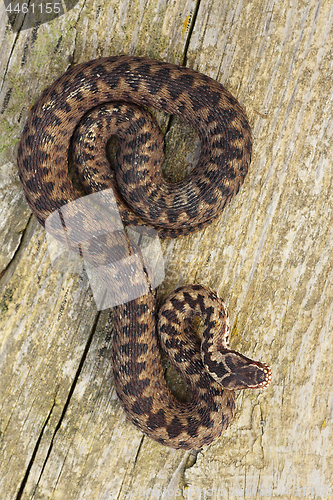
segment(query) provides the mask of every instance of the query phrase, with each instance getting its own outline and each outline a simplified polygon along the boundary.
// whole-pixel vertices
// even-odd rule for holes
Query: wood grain
[[[332,35],[333,11],[331,3],[314,0],[287,1],[203,0],[197,4],[191,1],[98,1],[80,2],[64,16],[40,27],[12,32],[6,21],[4,3],[0,4],[1,82],[0,99],[1,210],[0,233],[0,490],[2,499],[74,499],[177,498],[206,499],[333,498],[332,393],[333,380],[332,323],[333,274],[332,243]],[[122,52],[186,64],[222,82],[238,98],[248,113],[254,136],[254,153],[250,171],[238,196],[212,226],[194,235],[163,243],[167,275],[159,294],[161,299],[176,286],[196,282],[215,288],[228,304],[232,325],[231,346],[254,358],[262,358],[273,367],[273,380],[269,389],[261,392],[242,392],[237,398],[237,416],[221,439],[198,454],[169,450],[148,439],[127,422],[113,390],[110,361],[112,318],[107,310],[97,314],[85,275],[61,275],[52,269],[47,253],[45,234],[30,215],[17,179],[15,149],[30,106],[45,87],[71,64]],[[198,146],[195,136],[180,121],[157,115],[167,140],[167,177],[175,179],[186,174],[197,158]]]

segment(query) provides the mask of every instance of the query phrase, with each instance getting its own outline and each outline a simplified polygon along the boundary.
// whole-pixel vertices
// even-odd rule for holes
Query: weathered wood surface
[[[1,149],[0,236],[0,499],[62,499],[189,498],[193,499],[284,498],[333,498],[332,388],[333,384],[332,319],[333,302],[332,207],[332,31],[333,11],[331,2],[282,0],[254,1],[211,0],[191,1],[80,0],[73,10],[47,24],[14,33],[7,24],[4,3],[0,3],[1,77],[0,114]],[[199,282],[215,288],[228,303],[232,325],[232,346],[250,356],[263,359],[273,367],[273,382],[266,391],[239,393],[236,417],[227,432],[214,444],[196,454],[167,449],[146,438],[126,420],[113,389],[110,359],[112,320],[107,311],[97,313],[85,276],[61,275],[50,267],[45,236],[25,203],[16,170],[15,149],[29,108],[41,91],[71,64],[122,52],[186,64],[219,80],[242,102],[248,114],[254,135],[254,153],[250,172],[239,195],[212,226],[196,234],[163,244],[167,273],[160,297],[180,284]],[[190,131],[173,119],[167,137],[168,175],[177,179],[176,164],[181,156],[183,176],[196,157],[199,146]],[[159,116],[162,126],[166,124],[165,117]]]

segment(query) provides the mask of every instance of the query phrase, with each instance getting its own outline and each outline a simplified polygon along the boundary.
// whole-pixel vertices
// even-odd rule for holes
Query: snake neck
[[[200,285],[192,285],[187,287],[181,287],[170,295],[160,311],[159,327],[162,346],[168,352],[170,359],[188,383],[188,373],[194,373],[197,366],[197,361],[193,362],[193,367],[181,364],[177,367],[179,361],[180,353],[184,353],[184,345],[188,346],[185,351],[185,357],[194,360],[193,353],[201,350],[201,357],[204,369],[220,386],[230,390],[265,388],[270,384],[272,375],[271,370],[265,363],[253,360],[236,351],[229,348],[229,338],[230,324],[226,306],[214,291]],[[195,316],[201,317],[204,325],[202,344],[193,334],[191,323]],[[190,383],[194,381],[192,375]]]

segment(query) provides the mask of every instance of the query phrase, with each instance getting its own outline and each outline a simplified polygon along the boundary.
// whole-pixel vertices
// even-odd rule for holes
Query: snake
[[[217,217],[238,192],[248,171],[251,159],[252,143],[251,130],[244,110],[235,97],[217,81],[192,69],[146,58],[125,55],[101,58],[74,65],[43,91],[30,111],[19,142],[17,160],[19,175],[27,201],[40,224],[45,227],[47,219],[63,207],[69,207],[84,195],[112,190],[123,225],[153,227],[161,238],[175,238],[203,228]],[[146,268],[144,274],[148,287],[146,293],[113,307],[112,365],[115,390],[128,419],[145,434],[157,442],[175,449],[199,449],[217,439],[228,426],[234,415],[236,390],[268,387],[273,374],[266,363],[250,359],[229,347],[230,322],[226,305],[213,290],[203,285],[191,284],[176,288],[159,308]],[[172,183],[164,179],[162,171],[164,156],[163,136],[150,110],[155,110],[178,116],[195,130],[200,140],[201,150],[197,164],[185,179]],[[187,384],[191,395],[188,401],[181,401],[172,393],[166,381],[161,356],[161,349],[167,353],[169,360]],[[110,165],[107,149],[111,136],[118,138],[115,163]],[[113,254],[121,261],[122,253],[118,244],[118,237],[106,237],[105,242],[111,245]],[[203,329],[201,336],[193,326],[195,318],[201,318]],[[71,164],[80,180],[77,187],[68,169]],[[64,232],[54,228],[54,236],[61,241]],[[109,257],[102,252],[101,262],[107,262]],[[127,240],[129,254],[135,251]],[[98,218],[87,224],[99,224]]]

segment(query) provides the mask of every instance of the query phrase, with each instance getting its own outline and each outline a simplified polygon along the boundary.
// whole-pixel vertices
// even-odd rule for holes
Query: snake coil
[[[120,56],[94,60],[72,67],[44,91],[31,111],[22,134],[18,150],[18,168],[25,195],[34,214],[42,225],[52,213],[78,199],[81,195],[74,187],[68,173],[68,152],[73,141],[73,160],[86,193],[112,189],[116,197],[118,210],[124,224],[153,226],[161,237],[175,237],[203,227],[219,215],[228,202],[237,194],[249,167],[251,154],[251,132],[245,113],[235,98],[219,83],[190,69],[143,58]],[[114,307],[114,331],[112,355],[115,388],[126,413],[130,420],[150,437],[167,446],[187,449],[198,448],[211,442],[227,427],[233,415],[236,389],[266,387],[271,381],[271,370],[266,364],[251,360],[229,348],[229,320],[225,305],[213,291],[200,285],[190,285],[174,291],[161,308],[157,317],[155,293],[151,290],[138,298]],[[154,120],[141,107],[151,107],[179,117],[195,129],[201,142],[201,154],[197,165],[185,180],[173,184],[168,183],[162,178],[163,148],[161,134]],[[156,331],[157,322],[162,346],[190,388],[192,396],[188,403],[181,403],[171,393],[164,379]],[[115,170],[109,168],[105,146],[111,134],[119,137]],[[203,342],[192,332],[192,320],[200,315],[204,323]],[[55,230],[54,235],[61,240],[64,236]]]

